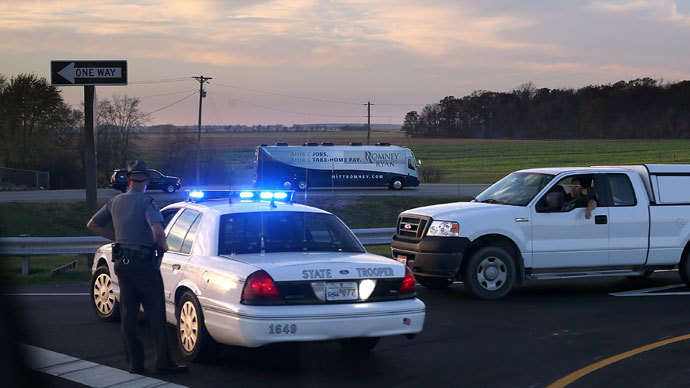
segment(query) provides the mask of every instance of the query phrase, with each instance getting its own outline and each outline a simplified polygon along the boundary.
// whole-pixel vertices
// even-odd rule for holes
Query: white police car
[[[296,341],[339,340],[345,349],[366,351],[375,347],[381,337],[400,334],[411,336],[422,331],[426,307],[416,296],[414,276],[409,268],[390,259],[368,253],[347,226],[334,215],[316,208],[292,203],[292,192],[246,191],[190,192],[191,201],[172,204],[163,209],[169,250],[162,260],[161,271],[164,282],[167,321],[175,325],[180,349],[186,359],[194,360],[210,353],[216,343],[253,347],[277,342]],[[109,244],[100,248],[95,255],[90,299],[98,317],[103,320],[118,319],[118,285],[111,261],[111,248]],[[220,195],[224,200],[206,200]]]

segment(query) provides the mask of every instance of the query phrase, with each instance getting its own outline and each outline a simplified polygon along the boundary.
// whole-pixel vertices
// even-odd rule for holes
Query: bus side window
[[[415,170],[415,162],[413,158],[409,158],[407,159],[408,163],[408,169]]]

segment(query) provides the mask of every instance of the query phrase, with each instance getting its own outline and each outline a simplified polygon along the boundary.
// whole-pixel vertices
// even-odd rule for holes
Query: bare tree
[[[135,97],[113,95],[112,100],[102,99],[98,104],[98,122],[99,134],[108,137],[107,143],[111,148],[112,156],[112,161],[119,166],[125,166],[131,155],[136,152],[136,145],[134,141],[137,137],[141,127],[147,123],[150,119],[150,113],[142,112],[139,108],[140,102],[139,98]],[[99,155],[102,151],[99,148]]]

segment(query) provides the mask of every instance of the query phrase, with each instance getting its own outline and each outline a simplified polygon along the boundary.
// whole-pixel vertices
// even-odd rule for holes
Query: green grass
[[[399,141],[388,139],[394,144],[406,144],[414,153],[417,159],[421,159],[424,166],[438,166],[442,172],[441,183],[493,183],[509,173],[521,169],[540,167],[585,166],[600,164],[686,163],[690,163],[690,140],[654,140],[586,141],[538,141],[496,142],[476,144],[450,144],[439,138],[437,144],[415,144],[416,140],[399,136]],[[204,151],[204,161],[222,161],[230,172],[233,182],[251,182],[253,170],[254,147],[242,150],[214,150]],[[275,139],[286,140],[291,136],[300,136],[300,133],[291,133],[261,134],[251,134],[263,142],[271,144]],[[322,134],[333,138],[339,132]],[[217,137],[232,136],[232,134],[213,134]],[[141,155],[145,158],[150,155]]]
[[[391,257],[391,251],[389,243],[388,245],[371,245],[365,246],[367,252],[374,254],[380,255],[386,257]]]
[[[403,211],[408,209],[436,204],[470,200],[468,197],[428,197],[406,196],[372,196],[360,197],[349,195],[335,195],[328,197],[309,197],[308,205],[326,210],[336,215],[352,229],[369,228],[395,227],[398,215]]]
[[[38,256],[30,258],[30,272],[28,276],[21,273],[22,265],[22,258],[18,257],[1,257],[2,262],[0,265],[0,283],[7,285],[28,284],[49,284],[54,285],[77,284],[88,284],[90,280],[90,269],[87,264],[88,258],[85,256]],[[78,261],[76,269],[70,271],[58,273],[53,275],[52,270],[76,260]]]
[[[478,144],[456,144],[414,145],[410,146],[417,158],[422,160],[423,165],[438,166],[442,171],[442,183],[492,183],[511,172],[520,169],[543,167],[580,166],[616,164],[673,163],[690,163],[690,140],[643,140],[639,141],[553,141],[513,142]]]

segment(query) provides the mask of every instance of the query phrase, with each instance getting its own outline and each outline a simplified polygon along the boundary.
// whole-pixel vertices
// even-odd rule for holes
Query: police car
[[[390,259],[368,253],[344,223],[331,213],[312,207],[292,203],[293,192],[254,191],[191,191],[189,201],[172,204],[163,209],[169,251],[165,253],[160,268],[164,284],[167,321],[175,326],[180,350],[186,359],[195,360],[211,354],[218,343],[250,347],[279,342],[337,340],[348,350],[365,351],[372,350],[383,336],[406,335],[411,338],[422,330],[425,317],[425,304],[416,298],[415,279],[409,268]],[[95,254],[91,287],[91,304],[101,320],[118,320],[119,287],[111,259],[110,244],[101,247]]]

